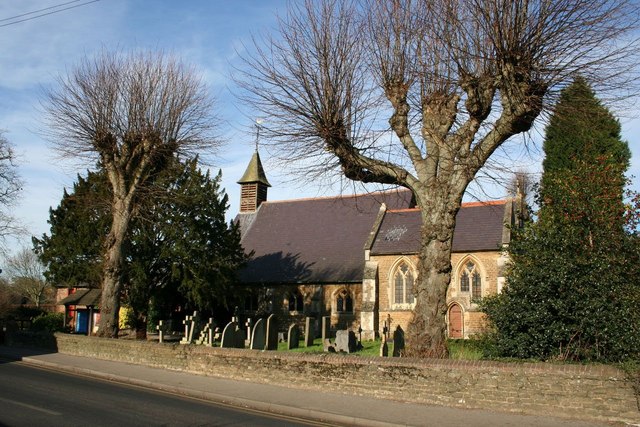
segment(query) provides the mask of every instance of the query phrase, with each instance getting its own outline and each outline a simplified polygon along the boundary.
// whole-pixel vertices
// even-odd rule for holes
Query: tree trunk
[[[102,285],[102,290],[100,312],[100,320],[97,335],[103,337],[118,338],[120,299],[122,286],[122,282],[121,278],[123,257],[122,252],[124,239],[126,234],[130,217],[130,204],[125,202],[124,198],[117,198],[114,203],[112,224],[111,229],[105,244],[105,256],[104,275]]]
[[[135,330],[136,340],[146,340],[147,336],[147,313],[138,312],[134,310],[133,316],[134,314]]]
[[[451,257],[452,243],[455,225],[455,217],[460,205],[460,201],[456,203],[457,208],[451,210],[451,200],[445,201],[441,199],[434,203],[418,203],[422,211],[421,247],[418,266],[419,276],[414,287],[416,303],[407,333],[407,342],[406,355],[413,357],[424,357],[443,358],[447,356],[446,333],[447,290],[451,279]]]

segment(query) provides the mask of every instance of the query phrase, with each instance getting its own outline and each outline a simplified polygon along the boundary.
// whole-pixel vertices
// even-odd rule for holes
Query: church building
[[[248,291],[241,314],[254,319],[274,312],[284,328],[292,322],[303,323],[305,317],[315,318],[318,331],[321,317],[330,316],[332,330],[343,329],[362,330],[362,339],[371,339],[382,333],[383,326],[407,328],[415,302],[413,286],[417,276],[417,266],[420,243],[420,214],[409,191],[404,189],[356,195],[272,201],[267,200],[267,190],[270,186],[256,150],[244,175],[238,182],[241,186],[240,212],[237,217],[242,233],[241,242],[246,252],[253,254],[247,265],[239,274],[239,285]],[[504,268],[507,259],[504,249],[509,243],[511,226],[515,223],[519,204],[514,198],[500,201],[464,203],[458,213],[453,243],[452,278],[447,297],[447,323],[449,338],[467,338],[483,330],[483,314],[477,309],[480,298],[502,291]]]

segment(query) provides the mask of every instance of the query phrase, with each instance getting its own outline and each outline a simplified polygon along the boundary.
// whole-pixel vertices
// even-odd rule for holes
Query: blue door
[[[89,314],[88,310],[78,310],[76,313],[76,319],[75,332],[85,334],[87,334],[88,330]]]

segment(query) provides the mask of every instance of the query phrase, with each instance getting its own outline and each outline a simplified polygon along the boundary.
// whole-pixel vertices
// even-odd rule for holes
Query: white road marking
[[[32,405],[13,400],[0,397],[0,401],[20,406],[28,408],[37,411],[45,413],[49,415],[54,415],[58,416],[63,414],[61,413],[53,411],[52,411]]]

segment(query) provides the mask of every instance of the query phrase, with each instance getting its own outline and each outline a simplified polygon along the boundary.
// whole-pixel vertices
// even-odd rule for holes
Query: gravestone
[[[277,350],[278,344],[278,329],[277,320],[275,314],[271,314],[267,319],[266,334],[266,344],[264,348],[266,350]]]
[[[405,343],[404,332],[400,325],[398,325],[395,330],[393,339],[394,343],[393,353],[393,357],[400,357],[402,354],[405,347]]]
[[[159,320],[158,324],[156,327],[157,331],[158,329],[159,339],[159,343],[163,343],[164,341],[164,329],[163,320]]]
[[[201,345],[213,346],[213,330],[215,327],[215,323],[212,318],[209,318],[209,321],[205,324],[200,332],[198,339],[196,340],[196,344]]]
[[[328,352],[335,353],[336,351],[335,346],[331,343],[330,339],[327,339],[323,340],[323,350],[324,352]]]
[[[306,317],[305,324],[305,336],[304,340],[305,342],[305,346],[308,347],[313,346],[315,337],[314,330],[313,319],[310,317]]]
[[[229,322],[224,329],[222,334],[221,345],[222,348],[236,348],[236,338],[237,322]]]
[[[300,329],[296,324],[292,324],[289,328],[288,333],[288,348],[289,350],[294,349],[299,347],[300,335]]]
[[[245,323],[246,331],[246,340],[245,345],[249,347],[250,347],[252,335],[252,329],[253,325],[251,317],[250,319],[249,317]]]
[[[340,330],[336,332],[335,349],[338,352],[342,352],[351,353],[355,352],[357,347],[357,343],[356,336],[354,332],[349,330]]]
[[[186,316],[183,322],[185,326],[185,333],[183,338],[180,342],[180,344],[189,344],[193,341],[194,330],[196,329],[197,315],[197,311],[194,311],[192,316]]]
[[[245,342],[246,332],[243,330],[237,325],[236,324],[235,347],[236,348],[245,348]]]
[[[322,317],[322,326],[321,335],[323,344],[325,340],[330,338],[330,317],[326,316]]]
[[[252,336],[250,345],[250,349],[260,350],[264,350],[266,342],[266,324],[264,319],[259,319],[254,326],[252,332]]]
[[[382,342],[380,348],[380,357],[388,357],[388,347],[386,337],[383,336],[382,338]]]

